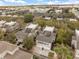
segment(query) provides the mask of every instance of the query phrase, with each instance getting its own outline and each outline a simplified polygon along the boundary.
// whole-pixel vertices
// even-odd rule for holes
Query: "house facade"
[[[48,54],[52,47],[52,45],[55,41],[55,38],[54,27],[52,27],[46,26],[40,34],[39,32],[39,34],[36,38],[36,47],[40,49],[40,52],[37,52],[41,55],[48,56]]]
[[[22,30],[16,33],[16,37],[18,44],[19,42],[23,42],[23,40],[28,36],[32,36],[30,35],[34,36],[36,34],[38,26],[38,24],[33,24],[31,23],[29,24]]]

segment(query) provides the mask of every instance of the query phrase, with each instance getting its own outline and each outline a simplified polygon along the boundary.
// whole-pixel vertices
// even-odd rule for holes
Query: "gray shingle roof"
[[[41,33],[42,34],[39,34],[36,38],[36,40],[44,42],[51,43],[55,41],[56,34],[55,33],[51,33],[51,35],[49,36],[47,36]]]
[[[18,40],[18,41],[22,42],[24,38],[29,34],[24,31],[26,30],[21,30],[23,31],[20,31],[16,33],[16,37]]]

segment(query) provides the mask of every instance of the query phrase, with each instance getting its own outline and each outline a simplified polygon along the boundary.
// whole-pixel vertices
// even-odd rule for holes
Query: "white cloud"
[[[79,0],[70,0],[63,2],[62,2],[59,0],[54,0],[47,2],[48,6],[50,4],[79,4]],[[65,0],[63,0],[63,1],[64,1]]]
[[[26,2],[27,0],[26,1],[22,0],[0,0],[0,5],[40,5],[49,4],[47,5],[52,4],[79,4],[79,0],[65,0],[65,3],[64,0],[63,1],[61,0],[47,0],[49,1],[43,0],[35,0],[36,3],[33,2],[31,3]],[[30,1],[31,1],[32,0],[30,0]]]
[[[20,3],[27,3],[25,1],[21,0],[4,0],[5,2],[9,2]]]
[[[4,2],[0,1],[0,6],[3,6],[4,4]]]
[[[35,1],[41,2],[45,1],[43,0],[37,0]]]
[[[0,6],[3,2],[4,4],[2,5],[26,5],[28,3],[26,1],[22,0],[1,0]]]

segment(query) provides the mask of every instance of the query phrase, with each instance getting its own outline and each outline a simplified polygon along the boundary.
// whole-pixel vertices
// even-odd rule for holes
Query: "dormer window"
[[[51,36],[51,32],[49,31],[44,31],[43,34],[48,37]]]
[[[25,32],[30,33],[32,29],[31,28],[27,28],[25,31]]]

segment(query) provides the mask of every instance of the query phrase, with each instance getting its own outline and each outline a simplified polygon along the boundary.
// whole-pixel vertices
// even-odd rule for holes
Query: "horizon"
[[[79,4],[79,0],[0,0],[0,6],[20,6],[33,5],[57,5],[70,4]]]

